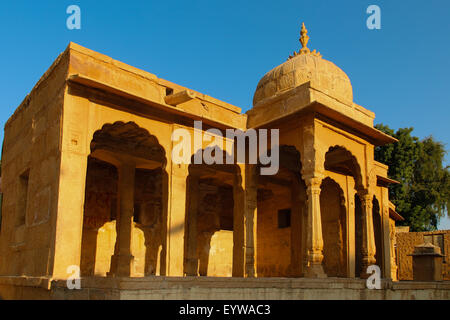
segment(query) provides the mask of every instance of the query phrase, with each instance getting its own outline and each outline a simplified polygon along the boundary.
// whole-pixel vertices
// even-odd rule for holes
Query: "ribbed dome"
[[[353,93],[350,80],[346,74],[338,67],[333,63],[322,58],[320,54],[314,51],[312,52],[305,46],[308,41],[307,31],[303,24],[301,41],[303,48],[287,61],[267,73],[259,82],[254,95],[253,104],[255,106],[260,102],[268,98],[273,97],[310,81],[314,82],[315,88],[326,94],[344,102],[352,103],[353,99]]]

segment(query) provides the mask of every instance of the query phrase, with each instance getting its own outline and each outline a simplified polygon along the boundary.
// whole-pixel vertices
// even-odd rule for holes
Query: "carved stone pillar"
[[[320,200],[321,182],[323,178],[326,146],[318,137],[318,133],[320,126],[315,119],[315,115],[310,115],[304,119],[303,133],[303,143],[301,155],[302,169],[302,175],[307,187],[307,210],[306,225],[304,229],[306,233],[306,246],[303,272],[305,277],[316,278],[321,278],[326,277],[322,265],[323,257],[323,243],[321,219],[320,204]]]
[[[373,226],[372,207],[373,195],[365,190],[366,191],[359,192],[358,194],[360,198],[362,207],[362,230],[361,263],[361,271],[360,278],[367,278],[369,275],[366,273],[368,266],[372,265],[376,263],[375,254],[375,238]]]
[[[291,198],[291,255],[290,276],[295,277],[300,277],[302,274],[303,252],[304,244],[302,243],[303,235],[303,207],[305,203],[304,195],[300,192],[302,191],[299,184],[299,180],[296,175],[292,181]]]
[[[354,187],[352,184],[350,188],[348,181],[350,180],[347,176],[347,194],[348,204],[347,211],[348,231],[347,229],[348,246],[347,273],[349,278],[354,278],[360,275],[356,275],[355,271],[356,263],[356,242],[357,240],[355,234],[355,217],[356,213],[355,208],[355,192],[353,191]]]
[[[133,223],[134,207],[134,197],[135,175],[135,165],[131,163],[122,163],[118,168],[118,216],[116,221],[117,239],[114,254],[111,260],[111,268],[110,275],[125,277],[130,277],[132,273],[134,258],[131,253],[131,244]]]
[[[241,175],[236,174],[233,187],[234,191],[234,210],[233,243],[233,277],[257,277],[256,266],[256,232],[257,210],[257,197],[256,168],[249,164]]]
[[[197,225],[199,193],[199,178],[195,175],[191,175],[189,179],[189,209],[188,232],[187,255],[186,276],[198,276],[198,266],[199,258],[197,255]]]
[[[305,180],[307,187],[307,203],[308,211],[306,232],[307,230],[307,241],[306,268],[304,273],[305,277],[316,278],[322,278],[327,277],[323,269],[322,262],[324,257],[323,254],[323,243],[321,219],[320,204],[320,194],[322,177],[317,175],[312,177],[306,177]]]
[[[383,264],[382,268],[383,273],[383,277],[387,279],[392,279],[391,254],[391,242],[389,216],[389,209],[385,205],[382,209],[382,233],[383,239],[382,243],[383,255]]]
[[[383,276],[387,279],[395,279],[396,271],[392,271],[395,269],[395,258],[393,257],[394,251],[393,242],[393,235],[391,235],[391,225],[389,215],[389,192],[388,188],[383,187],[381,193],[382,213],[382,218],[383,232],[382,230],[383,238],[383,259],[384,265],[382,269],[384,272]]]
[[[247,180],[245,194],[245,210],[244,214],[245,232],[245,264],[244,277],[257,277],[256,259],[257,237],[257,232],[256,228],[257,224],[257,191],[256,176],[252,169],[252,172],[246,174]]]
[[[390,257],[391,273],[390,277],[386,277],[394,281],[398,281],[397,270],[398,272],[398,267],[396,261],[397,261],[396,256],[397,254],[395,249],[396,247],[395,225],[395,224],[394,220],[393,222],[389,222],[390,228]]]
[[[233,199],[234,203],[233,214],[233,251],[232,274],[233,277],[244,277],[245,271],[245,234],[244,211],[245,201],[244,192],[242,191],[241,176],[235,175],[233,183]]]

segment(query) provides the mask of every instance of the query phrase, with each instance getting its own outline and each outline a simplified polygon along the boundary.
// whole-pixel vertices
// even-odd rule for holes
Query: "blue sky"
[[[183,85],[240,107],[246,112],[252,105],[253,93],[260,78],[269,70],[285,61],[289,54],[301,47],[298,41],[301,22],[305,21],[310,37],[309,47],[320,51],[324,58],[333,62],[347,73],[352,81],[355,102],[375,112],[377,121],[395,128],[414,126],[414,134],[422,138],[431,135],[448,145],[450,141],[449,119],[450,81],[450,0],[409,1],[353,0],[342,1],[232,0],[155,1],[151,0],[105,1],[15,1],[2,2],[0,9],[0,37],[2,44],[0,59],[2,74],[0,78],[0,125],[2,126],[58,55],[72,41],[176,83]],[[381,30],[370,30],[366,27],[367,7],[373,3],[381,8]],[[81,8],[81,30],[68,30],[66,26],[67,7],[74,4]],[[440,227],[450,229],[450,219],[446,219]],[[3,141],[3,129],[0,136]]]

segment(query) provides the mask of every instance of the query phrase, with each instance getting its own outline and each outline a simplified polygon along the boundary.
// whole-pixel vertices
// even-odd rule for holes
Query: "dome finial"
[[[308,31],[305,26],[304,22],[302,22],[302,27],[300,33],[300,38],[299,40],[302,46],[302,47],[299,52],[294,52],[293,55],[290,55],[288,60],[293,58],[298,55],[307,54],[311,54],[317,56],[321,58],[322,57],[320,53],[315,50],[311,52],[307,45],[309,41]]]
[[[304,21],[302,24],[302,28],[300,34],[301,35],[300,39],[299,39],[302,45],[302,50],[301,48],[300,53],[309,53],[310,51],[308,47],[307,49],[307,44],[309,40],[308,31],[305,26]]]

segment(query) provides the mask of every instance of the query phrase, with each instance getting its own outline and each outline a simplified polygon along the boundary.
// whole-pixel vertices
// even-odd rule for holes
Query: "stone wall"
[[[278,227],[278,210],[291,209],[291,197],[290,193],[280,187],[278,190],[274,189],[272,194],[262,201],[258,201],[257,226],[257,275],[263,277],[284,277],[289,275],[289,268],[291,257],[291,227],[281,228]]]
[[[419,232],[397,233],[396,236],[398,275],[399,280],[413,280],[413,270],[412,257],[407,255],[414,253],[413,252],[416,245],[424,244],[424,236],[442,234],[444,239],[443,243],[445,256],[443,266],[443,280],[450,280],[450,230],[442,230],[444,231],[424,232]]]
[[[325,279],[288,278],[219,278],[203,277],[199,278],[189,277],[107,278],[86,278],[81,280],[81,290],[69,290],[65,281],[54,281],[47,278],[0,277],[0,299],[13,300],[26,299],[45,300],[149,300],[316,300],[450,300],[450,282],[394,282],[382,280],[380,291],[366,289],[366,280],[356,279],[329,278]]]
[[[58,201],[59,178],[60,174],[61,122],[68,64],[67,54],[62,54],[52,66],[42,77],[5,125],[1,168],[3,200],[2,205],[2,223],[0,233],[0,275],[22,275],[39,276],[51,274],[53,249],[55,236],[54,230]]]

